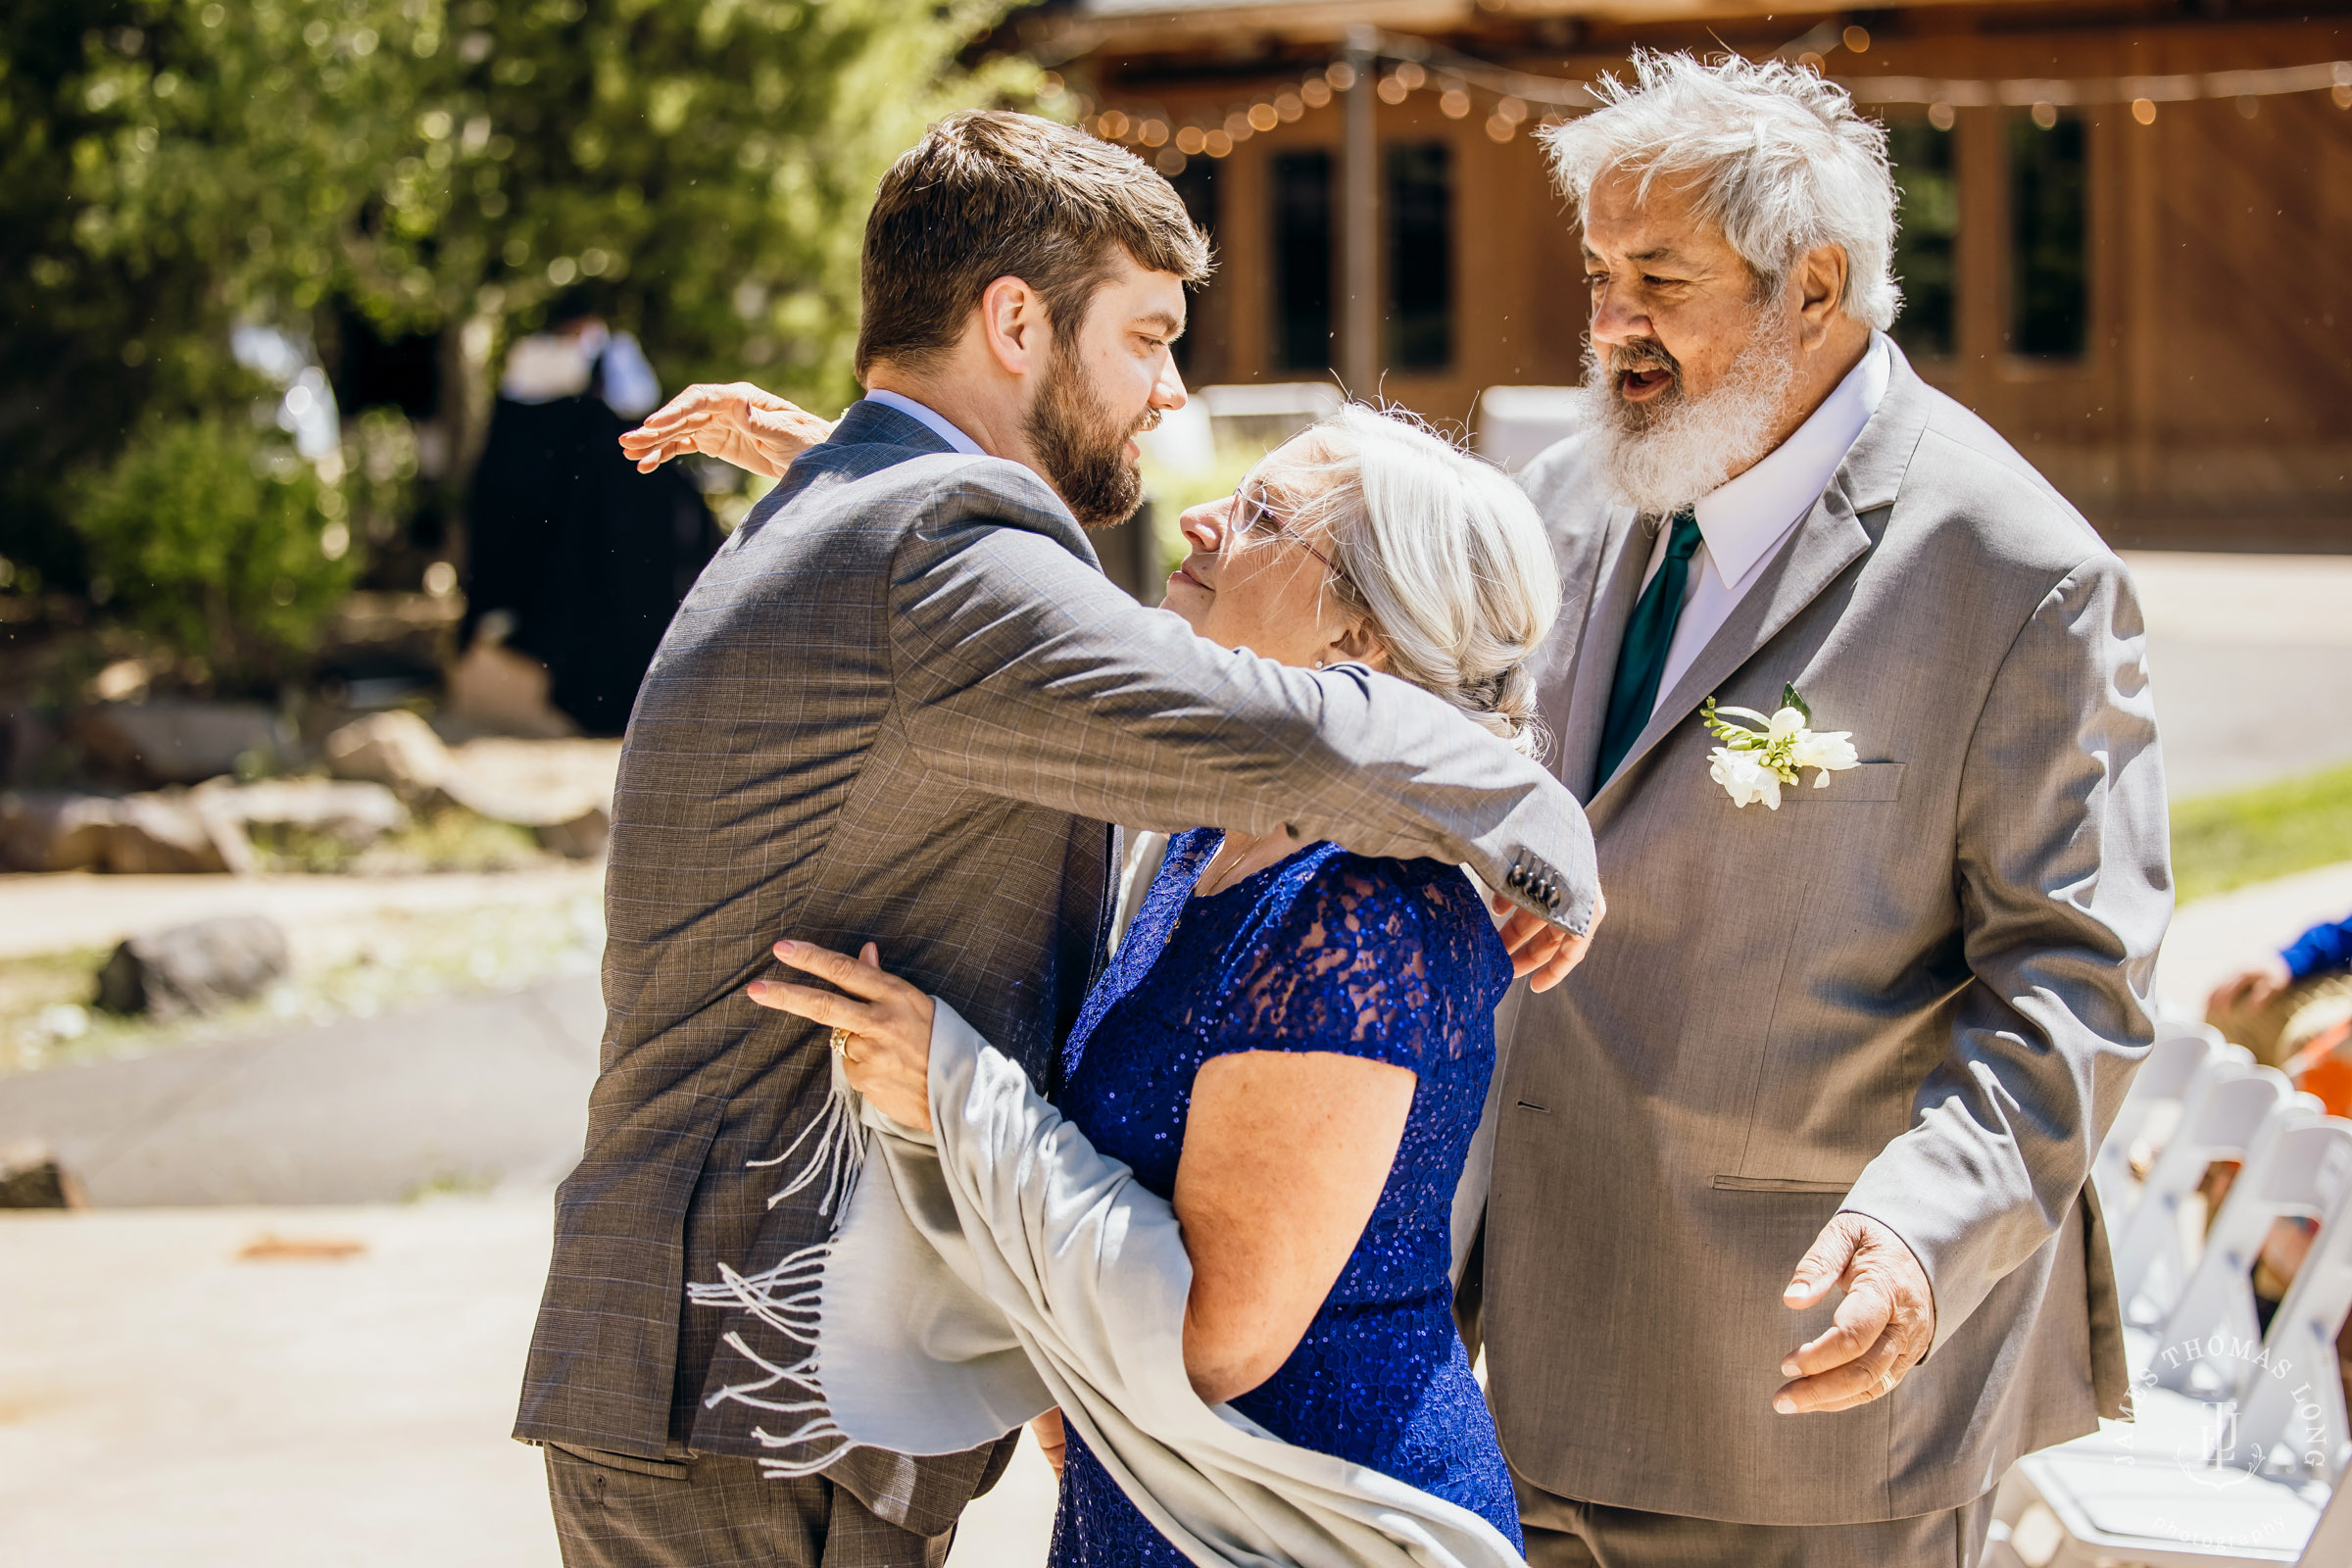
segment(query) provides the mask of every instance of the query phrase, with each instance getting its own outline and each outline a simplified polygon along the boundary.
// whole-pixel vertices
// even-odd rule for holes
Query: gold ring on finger
[[[844,1059],[848,1059],[848,1044],[852,1037],[851,1032],[843,1028],[837,1026],[830,1029],[829,1046],[832,1051]]]

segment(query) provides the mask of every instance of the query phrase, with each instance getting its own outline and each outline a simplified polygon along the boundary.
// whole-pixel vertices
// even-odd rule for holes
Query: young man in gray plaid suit
[[[584,1159],[559,1192],[555,1255],[524,1384],[516,1437],[543,1445],[567,1565],[939,1564],[960,1507],[1001,1473],[1012,1441],[939,1459],[857,1449],[814,1478],[764,1479],[756,1411],[709,1396],[801,1353],[753,1317],[685,1305],[687,1287],[727,1263],[753,1272],[828,1234],[830,1194],[776,1165],[826,1105],[830,1070],[823,1033],[744,997],[782,934],[840,950],[876,940],[890,968],[946,1000],[1051,1091],[1054,1054],[1090,982],[1107,927],[1123,824],[1163,830],[1203,824],[1338,841],[1360,853],[1464,861],[1520,905],[1504,929],[1520,972],[1554,981],[1577,959],[1599,904],[1591,838],[1576,803],[1549,773],[1425,693],[1355,667],[1310,672],[1217,649],[1171,615],[1143,610],[1102,577],[1083,530],[1132,514],[1140,494],[1133,438],[1185,397],[1168,353],[1209,257],[1171,187],[1131,155],[1070,128],[1012,114],[967,114],[940,123],[885,177],[866,232],[858,368],[869,395],[786,471],[760,446],[793,453],[824,427],[751,387],[695,389],[658,416],[631,448],[647,466],[697,449],[783,476],[702,576],[668,632],[637,701],[620,768],[608,886],[607,1030]]]

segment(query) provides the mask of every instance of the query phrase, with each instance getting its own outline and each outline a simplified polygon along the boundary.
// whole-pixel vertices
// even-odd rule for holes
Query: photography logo
[[[2124,1430],[2118,1461],[2126,1466],[2164,1460],[2197,1492],[2182,1494],[2182,1515],[2154,1521],[2169,1539],[2225,1548],[2266,1545],[2300,1538],[2309,1522],[2298,1523],[2299,1509],[2273,1490],[2276,1483],[2294,1490],[2325,1431],[2306,1393],[2296,1391],[2288,1430],[2266,1437],[2243,1426],[2242,1409],[2263,1385],[2288,1383],[2295,1370],[2286,1358],[2274,1356],[2260,1339],[2220,1332],[2160,1347],[2134,1380],[2132,1425]],[[2241,1494],[2226,1505],[2216,1494]],[[2205,1496],[2210,1507],[2189,1500]]]

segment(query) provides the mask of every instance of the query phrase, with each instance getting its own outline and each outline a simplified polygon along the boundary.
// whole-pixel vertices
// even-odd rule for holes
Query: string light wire
[[[2234,99],[2245,114],[2262,97],[2328,90],[2338,108],[2352,110],[2352,62],[2336,61],[2272,69],[2079,78],[1950,79],[1914,76],[1835,76],[1858,104],[1926,105],[1936,127],[1949,129],[1956,108],[2031,107],[2038,123],[2052,122],[2059,107],[2128,104],[2139,124],[2153,124],[2159,103]],[[1601,103],[1591,81],[1532,74],[1467,56],[1421,38],[1382,31],[1374,44],[1377,94],[1386,104],[1400,105],[1416,91],[1434,91],[1446,118],[1464,120],[1473,110],[1473,90],[1494,100],[1485,127],[1492,140],[1508,142],[1539,107],[1551,112],[1546,122],[1590,111]],[[1220,118],[1204,111],[1182,117],[1159,106],[1111,107],[1086,117],[1085,125],[1101,137],[1143,147],[1164,173],[1179,173],[1192,156],[1222,158],[1242,141],[1330,106],[1354,83],[1355,68],[1346,60],[1336,60],[1257,100],[1233,107]],[[1822,56],[1807,52],[1803,63],[1819,70]]]

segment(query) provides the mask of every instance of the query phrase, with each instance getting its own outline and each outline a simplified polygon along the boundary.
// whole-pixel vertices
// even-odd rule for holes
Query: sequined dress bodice
[[[1102,1153],[1129,1163],[1146,1189],[1172,1197],[1195,1075],[1210,1056],[1246,1051],[1343,1053],[1412,1068],[1418,1079],[1401,1145],[1370,1222],[1298,1348],[1266,1383],[1232,1401],[1232,1407],[1286,1441],[1356,1461],[1483,1514],[1516,1544],[1522,1538],[1494,1426],[1450,1316],[1450,1217],[1453,1195],[1482,1108],[1494,1059],[1493,1010],[1510,980],[1509,960],[1470,883],[1458,869],[1430,860],[1374,859],[1317,844],[1206,899],[1191,893],[1220,835],[1200,829],[1177,836],[1114,960],[1095,987],[1065,1047],[1060,1110]],[[1136,1509],[1072,1429],[1050,1559],[1054,1568],[1187,1568],[1186,1560]]]

